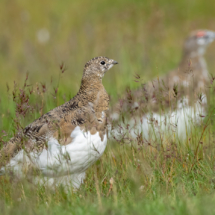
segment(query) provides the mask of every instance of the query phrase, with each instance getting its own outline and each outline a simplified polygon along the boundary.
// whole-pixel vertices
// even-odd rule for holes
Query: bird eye
[[[105,64],[105,61],[101,61],[100,64],[103,65]]]

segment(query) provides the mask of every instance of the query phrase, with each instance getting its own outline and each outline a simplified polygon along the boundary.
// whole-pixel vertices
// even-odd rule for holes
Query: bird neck
[[[87,94],[85,93],[90,93],[99,91],[104,88],[103,84],[102,83],[102,79],[100,77],[93,75],[95,76],[86,76],[82,77],[81,84],[79,92],[82,93]]]
[[[197,49],[191,50],[184,48],[183,53],[183,57],[186,58],[190,58],[203,57],[205,53],[207,47],[205,46],[201,46],[203,47],[198,47]]]
[[[92,103],[94,106],[95,111],[103,111],[108,109],[109,103],[109,97],[102,83],[102,79],[97,76],[92,76],[88,77],[83,77],[81,82],[81,86],[79,91],[77,95],[83,102],[86,106],[89,102]]]
[[[181,71],[183,71],[188,68],[199,69],[197,70],[205,69],[205,63],[206,65],[205,61],[204,56],[203,54],[200,54],[196,52],[188,53],[184,52],[184,54],[183,54],[181,62],[179,64],[179,69],[180,67]]]
[[[209,77],[208,73],[207,66],[206,62],[204,58],[204,55],[184,55],[182,58],[181,62],[179,64],[178,71],[182,74],[191,74],[195,75],[192,77],[197,77],[197,80],[200,82],[205,81],[205,83],[209,81]]]

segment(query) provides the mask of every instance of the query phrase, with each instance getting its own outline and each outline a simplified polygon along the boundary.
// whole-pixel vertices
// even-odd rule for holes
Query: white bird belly
[[[118,139],[129,136],[135,138],[140,134],[142,134],[143,138],[148,141],[154,140],[161,137],[166,137],[174,134],[174,136],[182,140],[186,138],[192,126],[199,123],[201,118],[200,116],[206,114],[204,106],[202,106],[197,102],[194,106],[184,105],[180,105],[176,110],[167,112],[167,113],[161,115],[156,113],[147,114],[141,117],[128,120],[125,124],[121,123],[119,127],[112,129],[109,126],[109,131],[110,137],[113,136]],[[208,103],[204,100],[204,104]]]
[[[89,132],[83,132],[78,125],[71,134],[72,140],[71,144],[65,145],[60,145],[57,139],[53,138],[50,138],[47,143],[48,145],[48,150],[43,149],[42,153],[38,155],[37,153],[32,152],[27,154],[22,150],[13,158],[10,161],[6,168],[13,168],[14,172],[19,172],[23,170],[23,166],[33,165],[36,169],[40,169],[43,175],[49,177],[57,177],[66,175],[71,174],[82,173],[91,165],[100,158],[104,151],[106,147],[107,141],[107,135],[105,135],[102,141],[98,132],[92,136]]]

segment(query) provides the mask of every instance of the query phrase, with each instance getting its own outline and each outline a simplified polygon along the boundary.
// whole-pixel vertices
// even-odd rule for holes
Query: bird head
[[[190,56],[191,57],[204,55],[206,49],[208,45],[212,43],[215,39],[215,32],[207,30],[199,30],[192,32],[188,38],[186,40],[184,44],[184,52],[185,54]]]
[[[92,78],[99,77],[97,78],[102,79],[105,73],[111,68],[115,65],[119,63],[114,60],[106,57],[100,56],[101,57],[96,57],[87,62],[85,65],[83,76],[83,78],[87,78],[94,77]]]

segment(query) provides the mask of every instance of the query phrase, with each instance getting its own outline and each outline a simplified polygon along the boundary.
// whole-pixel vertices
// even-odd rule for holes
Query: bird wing
[[[66,137],[75,127],[83,124],[88,121],[89,117],[87,118],[88,115],[92,115],[92,107],[79,107],[75,97],[73,99],[66,103],[58,107],[57,107],[45,114],[40,117],[23,129],[23,131],[20,131],[12,138],[6,143],[5,143],[0,151],[0,167],[9,161],[10,158],[15,156],[21,149],[25,148],[26,151],[29,152],[32,150],[37,150],[35,151],[41,152],[43,148],[45,148],[48,146],[46,145],[48,138],[53,136],[57,138],[62,137],[62,133]]]

